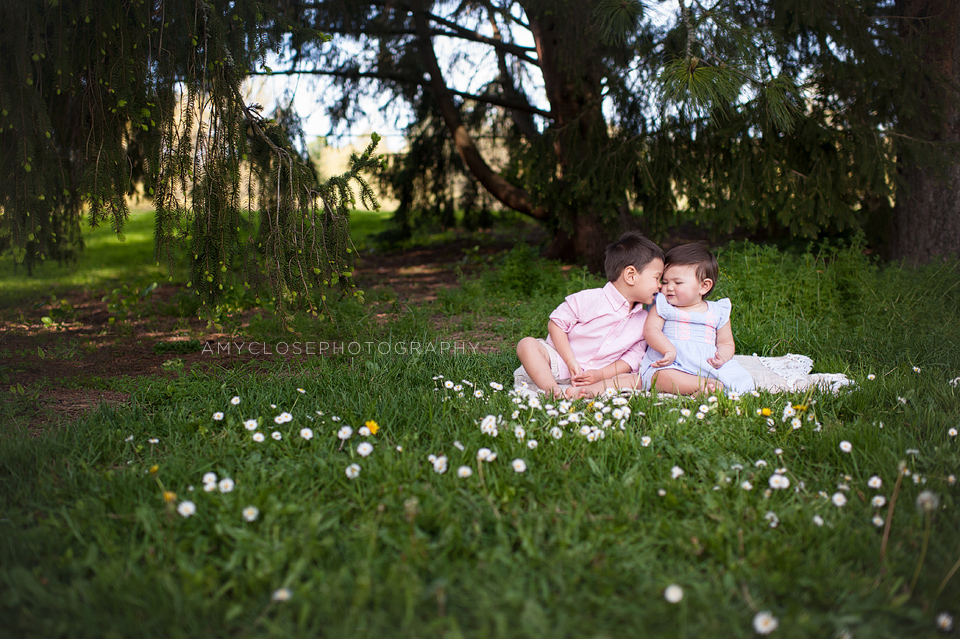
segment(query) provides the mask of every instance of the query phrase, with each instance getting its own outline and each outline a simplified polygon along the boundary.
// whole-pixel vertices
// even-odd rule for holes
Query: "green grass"
[[[722,397],[697,420],[698,401],[634,397],[626,417],[612,401],[553,409],[519,401],[489,384],[509,385],[516,358],[512,353],[439,355],[424,350],[439,339],[419,313],[377,325],[359,309],[344,309],[342,336],[394,344],[420,341],[418,354],[341,354],[288,363],[139,380],[130,408],[109,408],[30,437],[21,423],[8,420],[0,438],[0,635],[40,637],[293,637],[586,637],[753,637],[753,615],[767,609],[780,620],[774,637],[934,637],[939,612],[960,613],[960,574],[943,583],[960,557],[957,473],[960,467],[960,443],[949,429],[960,427],[960,388],[949,383],[960,374],[959,275],[955,265],[913,270],[880,268],[852,249],[795,255],[744,244],[721,251],[721,293],[735,300],[734,332],[741,350],[773,354],[800,352],[813,356],[819,370],[847,372],[858,386],[841,395]],[[537,260],[516,248],[482,276],[441,297],[432,309],[485,327],[494,323],[504,340],[543,332],[546,316],[569,291],[598,283],[590,276]],[[209,471],[236,482],[231,492],[204,491],[201,478]],[[337,340],[336,332],[274,336],[270,341]],[[939,509],[924,515],[915,503],[925,489],[939,496]],[[781,419],[786,403],[799,405],[803,426],[796,430]],[[763,493],[778,467],[785,468],[790,488]],[[663,590],[674,582],[685,590],[680,604],[665,602]],[[496,438],[480,430],[486,415],[501,418]],[[256,443],[242,422],[253,418],[266,441]],[[883,559],[884,528],[873,524],[874,514],[892,522]],[[447,472],[437,473],[429,456],[447,456]],[[183,518],[175,508],[189,499],[197,513]],[[369,419],[380,429],[366,438],[356,432]],[[498,453],[494,462],[476,461],[483,446]],[[604,437],[582,435],[582,426],[598,426]],[[260,510],[256,521],[243,520],[247,505]],[[374,444],[370,457],[357,452],[361,440]],[[289,601],[271,599],[280,588],[290,589]],[[362,467],[355,480],[344,472],[354,462]],[[336,435],[345,424],[355,431],[346,441]],[[888,500],[880,509],[869,503],[878,493]],[[514,472],[512,460],[524,459],[526,471]],[[176,501],[164,503],[163,489],[177,493]],[[843,508],[831,502],[837,492],[847,497]],[[275,423],[283,411],[293,420]]]

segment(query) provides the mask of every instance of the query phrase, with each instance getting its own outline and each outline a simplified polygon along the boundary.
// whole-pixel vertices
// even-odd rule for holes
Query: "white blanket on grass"
[[[733,358],[742,365],[753,378],[757,389],[777,393],[785,393],[804,392],[812,388],[817,388],[823,391],[835,393],[854,383],[843,374],[809,374],[813,367],[813,360],[805,355],[788,354],[780,357],[762,357],[754,355],[738,355]],[[536,389],[525,375],[521,366],[514,373],[514,389],[523,394],[536,393]],[[568,385],[560,385],[565,389]]]

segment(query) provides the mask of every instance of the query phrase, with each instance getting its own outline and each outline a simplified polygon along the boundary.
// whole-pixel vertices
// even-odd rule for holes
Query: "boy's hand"
[[[663,367],[671,364],[675,361],[676,355],[676,350],[666,351],[661,359],[653,363],[651,367],[658,368]]]
[[[724,358],[718,349],[714,357],[706,359],[713,367],[718,369],[722,367],[728,360],[724,359]]]
[[[571,376],[571,380],[574,386],[582,386],[591,384],[602,381],[604,379],[600,370],[587,370]]]
[[[582,370],[578,362],[575,361],[571,363],[570,362],[566,362],[571,375],[571,380],[582,373]]]

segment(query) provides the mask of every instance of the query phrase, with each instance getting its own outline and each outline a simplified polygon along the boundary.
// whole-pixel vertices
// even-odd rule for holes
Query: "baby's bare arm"
[[[719,368],[728,361],[732,359],[735,353],[735,346],[732,332],[731,323],[729,321],[717,330],[717,350],[714,357],[707,360],[714,368]]]
[[[660,367],[668,365],[676,359],[676,349],[666,336],[662,330],[665,322],[658,314],[655,307],[650,309],[644,325],[644,338],[648,346],[663,354],[663,358],[653,363],[653,367]]]

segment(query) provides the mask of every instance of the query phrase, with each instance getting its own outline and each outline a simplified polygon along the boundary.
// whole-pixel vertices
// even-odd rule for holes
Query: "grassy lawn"
[[[513,352],[474,353],[468,344],[543,334],[547,314],[570,292],[601,283],[593,276],[541,260],[522,247],[493,259],[488,269],[427,305],[380,319],[349,302],[336,310],[336,325],[304,321],[258,342],[259,349],[310,343],[327,355],[137,379],[130,406],[101,409],[30,436],[24,424],[8,414],[0,443],[0,635],[40,637],[617,637],[754,637],[756,623],[776,637],[935,637],[939,613],[960,614],[958,486],[960,407],[960,274],[955,263],[918,269],[880,268],[854,249],[823,249],[797,255],[746,243],[723,248],[718,296],[732,298],[738,353],[811,355],[819,372],[846,372],[857,384],[846,392],[672,400],[649,397],[549,404],[511,395]],[[30,295],[36,290],[1,271],[4,295]],[[439,333],[427,315],[444,315],[457,334]],[[50,279],[61,284],[96,286],[99,275],[80,281]],[[664,598],[671,584],[683,589],[677,604]],[[109,275],[137,277],[135,269]]]

